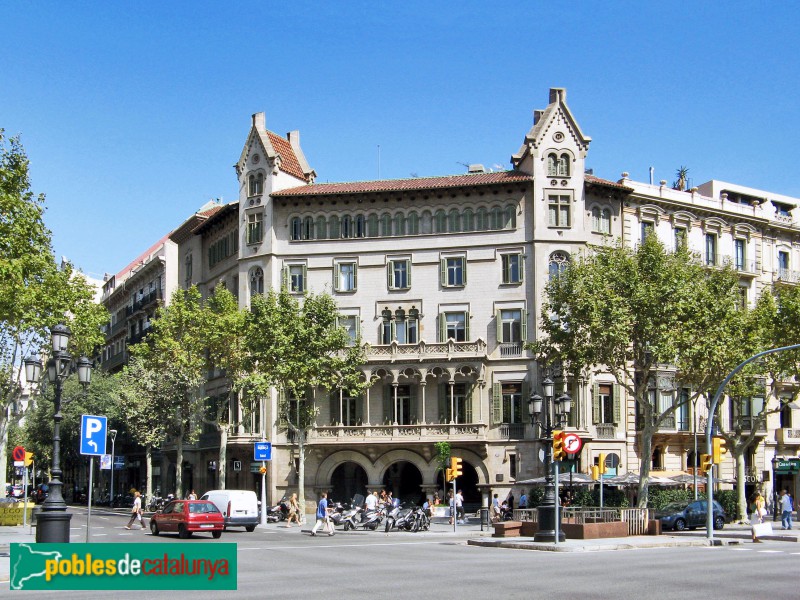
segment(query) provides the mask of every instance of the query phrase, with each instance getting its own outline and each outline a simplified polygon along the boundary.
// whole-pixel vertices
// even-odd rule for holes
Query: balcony
[[[779,444],[790,445],[800,445],[800,429],[784,428],[776,429],[776,439]]]
[[[795,271],[782,268],[778,268],[776,275],[776,280],[785,283],[796,283],[800,282],[800,271]]]
[[[388,345],[371,346],[367,344],[365,351],[368,362],[382,362],[413,361],[422,362],[426,360],[453,360],[483,358],[487,356],[487,346],[485,341],[480,338],[473,342],[457,342],[451,339],[444,343],[427,344],[424,340],[414,345],[401,345],[395,341]]]
[[[741,431],[743,436],[753,430],[760,432],[767,433],[766,424],[764,419],[759,419],[748,416],[743,416],[735,419],[735,428]]]
[[[486,440],[487,425],[480,423],[469,424],[435,424],[413,425],[372,425],[350,426],[328,426],[316,427],[310,431],[308,439],[309,443],[335,445],[345,443],[385,443],[406,444],[416,442],[429,442],[444,440],[461,442]]]
[[[501,424],[499,429],[500,431],[500,437],[503,439],[524,439],[525,435],[525,425],[520,423]]]
[[[162,299],[162,292],[160,288],[157,288],[144,295],[140,296],[135,299],[131,310],[131,314],[147,307],[156,301]]]
[[[102,362],[102,368],[107,372],[108,372],[125,364],[127,360],[127,351],[124,350],[112,356]]]
[[[506,342],[506,343],[499,343],[500,352],[500,356],[503,358],[519,357],[523,355],[523,350],[521,342],[511,343]]]
[[[596,432],[596,439],[616,439],[616,428],[614,424],[598,424],[595,426]]]
[[[123,318],[114,323],[111,327],[108,333],[107,337],[112,337],[118,334],[126,329],[127,325],[126,321]]]

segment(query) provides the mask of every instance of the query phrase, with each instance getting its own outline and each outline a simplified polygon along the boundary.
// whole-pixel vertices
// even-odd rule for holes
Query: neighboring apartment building
[[[577,468],[585,473],[601,453],[609,454],[609,474],[639,470],[635,404],[607,373],[567,383],[556,366],[538,365],[522,344],[535,339],[545,283],[588,246],[619,237],[633,246],[651,229],[669,244],[682,239],[703,255],[710,268],[729,260],[741,274],[743,301],[753,302],[762,287],[779,281],[795,284],[800,255],[795,199],[714,181],[688,192],[623,179],[613,183],[587,174],[585,162],[591,139],[583,133],[567,105],[564,89],[551,89],[547,109],[535,112],[533,126],[525,135],[509,171],[487,172],[477,164],[465,174],[443,177],[319,184],[301,149],[297,131],[283,137],[267,130],[263,113],[256,114],[236,168],[240,189],[239,201],[217,208],[201,222],[185,223],[170,236],[179,286],[197,285],[206,296],[219,284],[231,289],[247,307],[251,296],[284,285],[299,297],[307,291],[332,293],[340,308],[340,325],[367,344],[363,376],[376,380],[363,397],[351,398],[342,390],[313,392],[320,414],[310,436],[305,470],[307,491],[330,490],[336,500],[374,488],[390,488],[396,497],[415,499],[441,488],[434,443],[445,440],[464,461],[464,476],[458,480],[470,505],[486,504],[491,493],[508,494],[519,480],[541,475],[540,447],[528,414],[528,398],[548,375],[575,399],[568,426],[585,440]],[[267,485],[270,502],[297,487],[297,449],[277,415],[277,391],[251,409],[230,397],[227,488],[258,488],[261,477],[253,460],[253,442],[264,437],[274,444]],[[689,404],[654,439],[653,468],[664,472],[683,471],[695,464],[694,431],[703,431],[705,414]],[[796,407],[789,403],[768,424],[746,461],[752,483],[769,486],[772,457],[795,457],[800,446],[800,430],[791,428]],[[196,447],[185,454],[184,486],[208,490],[218,485],[219,435],[206,424]],[[228,395],[221,373],[210,373],[206,396]],[[687,391],[668,383],[653,390],[662,404]],[[731,418],[743,419],[757,410],[759,398],[730,410]],[[781,483],[798,491],[793,475],[779,475]],[[163,492],[174,482],[174,463],[163,481]],[[118,311],[136,301],[127,297],[108,308]],[[722,476],[733,477],[733,462],[724,466]],[[665,372],[659,380],[674,383],[673,373]],[[770,388],[786,395],[788,388]]]

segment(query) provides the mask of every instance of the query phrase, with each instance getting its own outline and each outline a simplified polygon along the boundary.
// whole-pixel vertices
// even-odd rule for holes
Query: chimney
[[[566,102],[566,88],[550,88],[549,100],[550,104],[554,103],[558,101],[562,103]]]
[[[543,110],[537,110],[534,110],[534,117],[533,124],[535,125],[538,123],[542,116],[544,112]]]
[[[483,173],[485,172],[484,165],[480,164],[470,164],[468,167],[468,173]]]
[[[265,112],[260,112],[252,115],[252,121],[253,127],[260,131],[266,131],[265,118]]]

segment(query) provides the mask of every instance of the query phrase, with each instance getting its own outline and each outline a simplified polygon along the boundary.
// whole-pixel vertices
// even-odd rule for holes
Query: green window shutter
[[[442,287],[447,287],[448,284],[447,279],[447,270],[446,259],[442,258],[440,262],[440,279]]]
[[[441,382],[438,386],[438,406],[440,423],[449,423],[449,400],[447,392],[449,386]]]
[[[592,399],[592,420],[593,424],[600,423],[601,418],[601,414],[599,392],[599,385],[596,381],[594,384],[593,382]]]
[[[500,383],[494,383],[492,387],[492,424],[498,424],[502,422],[502,388]]]
[[[526,423],[530,421],[529,407],[528,403],[529,393],[528,387],[529,388],[527,381],[523,381],[521,385],[521,391],[522,413],[523,423]]]
[[[445,313],[439,313],[439,342],[442,343],[447,341],[446,317]]]
[[[520,253],[519,264],[519,278],[520,282],[524,282],[525,278],[524,276],[526,264],[526,255]]]
[[[501,310],[497,309],[496,312],[496,335],[497,343],[503,343],[502,324]]]
[[[467,284],[467,259],[465,255],[462,260],[462,284],[465,285]]]
[[[521,311],[521,340],[523,344],[527,341],[527,313],[524,307]]]
[[[409,408],[410,418],[413,424],[421,422],[418,414],[417,391],[416,386],[410,386],[410,395]]]
[[[340,291],[340,276],[341,278],[340,269],[340,265],[335,263],[333,273],[333,286],[335,291]]]
[[[511,421],[511,398],[507,395],[502,395],[502,417],[501,422],[506,423]]]
[[[470,384],[467,388],[465,398],[465,423],[473,423],[473,406],[474,392],[475,386]]]
[[[339,394],[338,390],[331,390],[329,393],[329,398],[330,414],[331,424],[336,425],[341,421],[339,409],[340,408],[339,401]]]
[[[359,339],[361,338],[361,321],[359,317],[361,315],[355,315],[354,319],[356,338]]]
[[[358,266],[355,262],[353,265],[353,291],[356,291],[357,289]]]
[[[505,284],[510,282],[509,265],[510,261],[508,255],[502,254],[501,257],[502,284],[503,282]]]
[[[390,290],[394,289],[393,266],[393,261],[388,261],[387,266],[387,285]]]
[[[411,286],[411,260],[407,260],[407,266],[406,270],[407,274],[407,287],[410,288]]]
[[[619,425],[622,421],[621,416],[622,394],[622,388],[619,384],[615,384],[613,388],[613,422]]]
[[[385,385],[383,389],[383,423],[393,423],[393,408],[392,385]]]
[[[464,316],[465,328],[465,341],[469,341],[471,340],[470,335],[470,316],[469,312],[465,312]]]
[[[283,288],[289,289],[289,268],[288,266],[284,266],[282,270],[281,279],[281,284]]]
[[[286,395],[285,390],[281,387],[278,394],[279,396],[278,401],[279,423],[279,428],[286,429],[288,425],[286,415],[289,409],[286,400]]]
[[[305,292],[308,288],[307,269],[307,265],[303,265],[302,268],[302,277],[303,281],[302,288],[300,291]]]

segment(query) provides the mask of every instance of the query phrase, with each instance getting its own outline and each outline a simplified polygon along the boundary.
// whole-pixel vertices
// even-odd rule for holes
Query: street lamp
[[[51,328],[52,357],[47,360],[47,372],[49,381],[55,385],[54,406],[53,452],[49,493],[37,518],[36,543],[70,543],[69,528],[72,515],[67,512],[67,506],[63,498],[60,461],[60,423],[62,419],[61,404],[62,384],[74,367],[77,371],[80,383],[86,387],[91,381],[91,363],[88,358],[82,357],[75,363],[70,355],[66,352],[71,332],[63,323]],[[35,354],[24,360],[27,383],[38,383],[43,369],[41,359]]]
[[[110,498],[109,507],[113,509],[114,495],[114,465],[115,445],[115,441],[117,434],[117,430],[111,428],[108,432],[112,442],[111,465],[110,488]]]
[[[565,393],[554,399],[554,383],[548,376],[542,383],[544,398],[534,392],[529,399],[529,409],[532,424],[538,431],[538,441],[544,444],[544,462],[546,486],[544,498],[538,509],[538,529],[533,541],[542,542],[557,542],[565,540],[565,534],[556,526],[560,521],[560,515],[556,514],[557,509],[554,479],[551,471],[552,461],[553,432],[558,428],[563,427],[571,408],[572,398]]]

